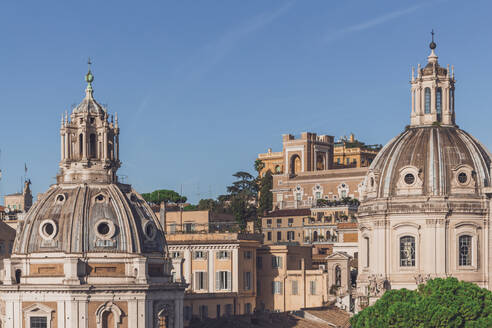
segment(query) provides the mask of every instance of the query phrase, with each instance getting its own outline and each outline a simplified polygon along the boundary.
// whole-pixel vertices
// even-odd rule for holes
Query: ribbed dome
[[[58,184],[52,186],[36,203],[29,211],[14,243],[13,254],[26,254],[44,252],[84,253],[91,252],[124,253],[155,253],[164,254],[166,244],[159,222],[148,205],[139,194],[128,185],[120,184]]]
[[[86,96],[83,100],[78,106],[74,108],[73,112],[76,113],[87,113],[99,115],[102,115],[106,113],[106,110],[94,99],[92,94],[93,92],[92,90],[88,90],[87,92],[86,90]]]
[[[488,151],[474,138],[466,132],[456,127],[426,126],[411,127],[390,141],[381,151],[371,165],[365,182],[367,199],[412,195],[445,196],[455,194],[481,194],[480,188],[490,186],[490,168],[491,160]]]

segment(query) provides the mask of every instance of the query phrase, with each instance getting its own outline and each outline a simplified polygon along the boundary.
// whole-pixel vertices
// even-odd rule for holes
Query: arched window
[[[462,266],[470,266],[472,263],[472,237],[469,235],[463,235],[459,237],[459,265]]]
[[[429,87],[425,88],[425,112],[426,114],[430,114],[431,112],[431,91]]]
[[[454,89],[450,89],[449,96],[450,97],[449,102],[449,106],[451,111],[454,111]]]
[[[315,231],[313,233],[313,242],[319,241],[318,240],[318,233],[319,232]]]
[[[442,110],[442,90],[439,86],[436,91],[436,111],[438,115],[441,114]]]
[[[293,176],[301,171],[301,160],[299,156],[298,155],[294,155],[291,157],[290,166],[290,172]]]
[[[95,134],[91,134],[90,137],[90,149],[89,154],[90,158],[94,158],[97,157],[96,152],[96,144],[97,144],[96,140],[96,136]]]
[[[415,266],[415,238],[411,236],[405,236],[400,238],[400,266],[405,267],[411,267]]]
[[[335,268],[335,285],[338,287],[342,286],[341,285],[341,268],[337,265]]]
[[[114,316],[112,312],[110,311],[105,311],[102,315],[102,328],[113,328],[115,325],[114,320]]]
[[[82,158],[83,154],[83,136],[82,132],[79,136],[79,157]]]

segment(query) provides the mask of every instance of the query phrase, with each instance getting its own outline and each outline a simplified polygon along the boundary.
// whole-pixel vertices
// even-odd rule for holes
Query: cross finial
[[[87,61],[89,68],[90,69],[92,62],[91,63],[91,59],[92,58],[88,57],[88,63]]]
[[[432,40],[429,46],[431,50],[434,50],[436,48],[436,44],[434,40],[434,36],[435,34],[433,28],[431,32]]]

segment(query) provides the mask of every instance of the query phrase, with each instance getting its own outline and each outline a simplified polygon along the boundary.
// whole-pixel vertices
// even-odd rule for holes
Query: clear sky
[[[121,128],[121,157],[123,165],[119,173],[141,193],[163,187],[181,191],[192,201],[224,193],[233,173],[240,170],[252,171],[256,155],[271,146],[275,152],[281,150],[281,134],[308,131],[339,137],[353,132],[363,142],[384,144],[409,124],[410,106],[409,79],[412,65],[426,63],[431,28],[436,31],[437,52],[441,65],[454,64],[456,73],[456,107],[458,124],[492,149],[491,123],[492,85],[492,3],[488,1],[439,0],[435,1],[211,1],[46,1],[0,1],[0,93],[1,97],[0,166],[3,172],[0,193],[6,194],[19,191],[26,161],[34,193],[43,192],[55,181],[60,155],[59,127],[61,114],[83,99],[88,56],[93,59],[95,98],[112,112],[117,111]]]

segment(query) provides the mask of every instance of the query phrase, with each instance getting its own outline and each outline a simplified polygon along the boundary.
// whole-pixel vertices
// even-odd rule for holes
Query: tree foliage
[[[259,178],[259,188],[258,211],[258,215],[262,216],[264,212],[272,210],[273,198],[272,187],[273,189],[273,178],[272,173],[269,169],[262,178]]]
[[[387,291],[374,305],[367,308],[355,315],[350,321],[353,328],[372,327],[463,327],[467,328],[484,327],[492,327],[492,292],[486,289],[481,288],[472,283],[460,281],[454,278],[441,279],[437,278],[420,285],[417,290],[413,291],[405,289]]]
[[[178,203],[182,203],[186,202],[187,198],[172,190],[160,189],[161,190],[156,190],[150,193],[142,193],[141,195],[147,202],[155,204],[160,204],[161,202],[170,203],[168,202]]]
[[[240,171],[232,175],[237,179],[231,184],[233,185],[227,187],[228,194],[219,197],[219,201],[229,204],[230,211],[234,216],[241,230],[244,230],[247,222],[256,218],[256,207],[258,188],[257,180],[248,172]]]

